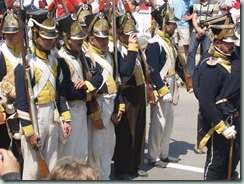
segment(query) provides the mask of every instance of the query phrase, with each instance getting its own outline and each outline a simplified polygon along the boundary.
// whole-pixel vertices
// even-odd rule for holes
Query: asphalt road
[[[145,150],[145,155],[144,164],[141,168],[149,172],[149,177],[141,177],[133,178],[133,180],[147,180],[160,181],[158,180],[172,181],[203,180],[203,169],[205,161],[206,156],[205,149],[202,154],[198,154],[194,149],[196,134],[196,123],[198,108],[198,103],[193,93],[188,93],[184,86],[180,88],[180,99],[178,105],[174,107],[175,116],[175,120],[170,144],[170,155],[177,157],[181,159],[179,163],[175,164],[172,163],[168,164],[166,168],[160,168],[152,167],[147,164],[147,145],[149,125],[149,118],[147,120]],[[113,173],[111,175],[111,180],[117,180]],[[240,174],[240,165],[237,170]],[[149,116],[149,110],[147,112],[148,118]]]

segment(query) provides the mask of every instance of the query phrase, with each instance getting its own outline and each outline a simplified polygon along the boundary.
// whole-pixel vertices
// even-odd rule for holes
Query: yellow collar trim
[[[109,41],[113,42],[113,37],[111,35],[107,38],[109,38]]]
[[[6,39],[6,43],[7,47],[11,50],[15,57],[18,57],[21,51],[21,42],[19,42],[15,44],[8,43],[10,42]]]
[[[124,43],[119,40],[118,41],[119,45],[124,46],[126,48],[128,48],[128,45]]]
[[[215,49],[213,48],[215,47],[210,47],[209,49],[209,53],[215,57],[218,58],[220,58],[227,61],[229,60],[228,57],[219,52]]]
[[[41,59],[45,61],[48,61],[48,58],[47,54],[36,47],[35,46],[34,51],[35,55]]]
[[[94,53],[98,55],[103,58],[106,58],[106,53],[105,53],[101,50],[95,47],[89,43],[88,51],[92,53]]]
[[[167,43],[170,47],[171,43],[169,35],[160,30],[156,30],[158,31],[156,33]]]

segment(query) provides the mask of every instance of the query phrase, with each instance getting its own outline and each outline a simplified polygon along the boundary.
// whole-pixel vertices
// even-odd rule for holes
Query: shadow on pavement
[[[171,138],[171,141],[174,141],[170,143],[169,148],[170,155],[176,157],[180,157],[181,155],[185,155],[189,152],[187,151],[190,150],[197,154],[199,154],[194,148],[195,145],[184,141],[178,141]],[[200,153],[202,154],[206,153],[204,152]]]

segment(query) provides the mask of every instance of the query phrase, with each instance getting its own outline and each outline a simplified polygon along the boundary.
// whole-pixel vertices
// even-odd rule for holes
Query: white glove
[[[172,97],[171,93],[168,93],[163,96],[163,101],[166,102],[172,102]]]
[[[230,126],[226,126],[228,127],[221,133],[224,137],[225,136],[226,139],[230,139],[234,138],[235,139],[236,138],[236,134],[235,127],[234,125]]]

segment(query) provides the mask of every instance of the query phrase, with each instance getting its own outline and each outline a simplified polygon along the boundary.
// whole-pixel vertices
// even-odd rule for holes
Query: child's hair
[[[87,164],[84,160],[80,160],[76,158],[70,157],[65,157],[60,160],[59,160],[57,164],[51,171],[49,179],[52,180],[100,180],[100,173],[95,169],[87,165]]]

